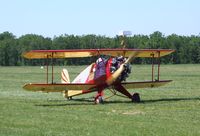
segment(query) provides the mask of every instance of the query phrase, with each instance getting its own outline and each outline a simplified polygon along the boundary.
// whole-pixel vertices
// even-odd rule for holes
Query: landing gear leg
[[[103,104],[104,103],[103,98],[102,96],[97,97],[99,98],[95,98],[95,104]]]
[[[140,101],[140,97],[139,93],[134,93],[132,96],[132,102],[139,103]]]
[[[103,98],[103,91],[98,91],[98,92],[95,98],[95,104],[103,104],[104,103]]]

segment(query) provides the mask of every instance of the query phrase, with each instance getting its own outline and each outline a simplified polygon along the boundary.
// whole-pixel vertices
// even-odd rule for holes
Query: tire
[[[140,97],[139,93],[134,93],[132,96],[132,102],[139,103],[140,101]]]
[[[72,100],[72,99],[71,95],[70,97],[67,97],[67,100]]]
[[[103,98],[104,97],[100,96],[95,100],[95,104],[103,104],[104,103]]]

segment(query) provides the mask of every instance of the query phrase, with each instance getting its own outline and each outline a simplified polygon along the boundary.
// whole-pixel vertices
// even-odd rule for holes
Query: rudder
[[[67,69],[63,69],[61,73],[61,83],[70,83],[70,78],[69,77],[68,70]]]
[[[64,98],[68,98],[68,99],[73,96],[76,95],[80,94],[83,92],[80,90],[64,90],[63,92],[63,96]],[[63,69],[61,72],[61,83],[65,84],[70,83],[70,79],[69,74],[67,69]]]

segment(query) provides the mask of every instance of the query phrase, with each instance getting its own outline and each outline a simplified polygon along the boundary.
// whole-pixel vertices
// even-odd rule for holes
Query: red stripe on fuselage
[[[110,58],[107,63],[106,66],[106,79],[108,79],[111,75],[110,69],[112,64],[111,65],[112,61],[113,58]]]

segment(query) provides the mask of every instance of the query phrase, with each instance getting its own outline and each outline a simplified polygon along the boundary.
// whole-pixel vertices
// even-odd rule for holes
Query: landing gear
[[[95,98],[95,104],[103,104],[104,103],[103,98],[102,96],[99,96]]]
[[[67,100],[72,100],[72,96],[68,97],[67,96]]]
[[[103,89],[100,89],[97,93],[95,97],[95,102],[94,100],[95,104],[103,104],[104,103],[103,98],[104,92],[103,94]]]
[[[134,93],[132,96],[132,102],[139,103],[140,101],[140,97],[139,93]]]

